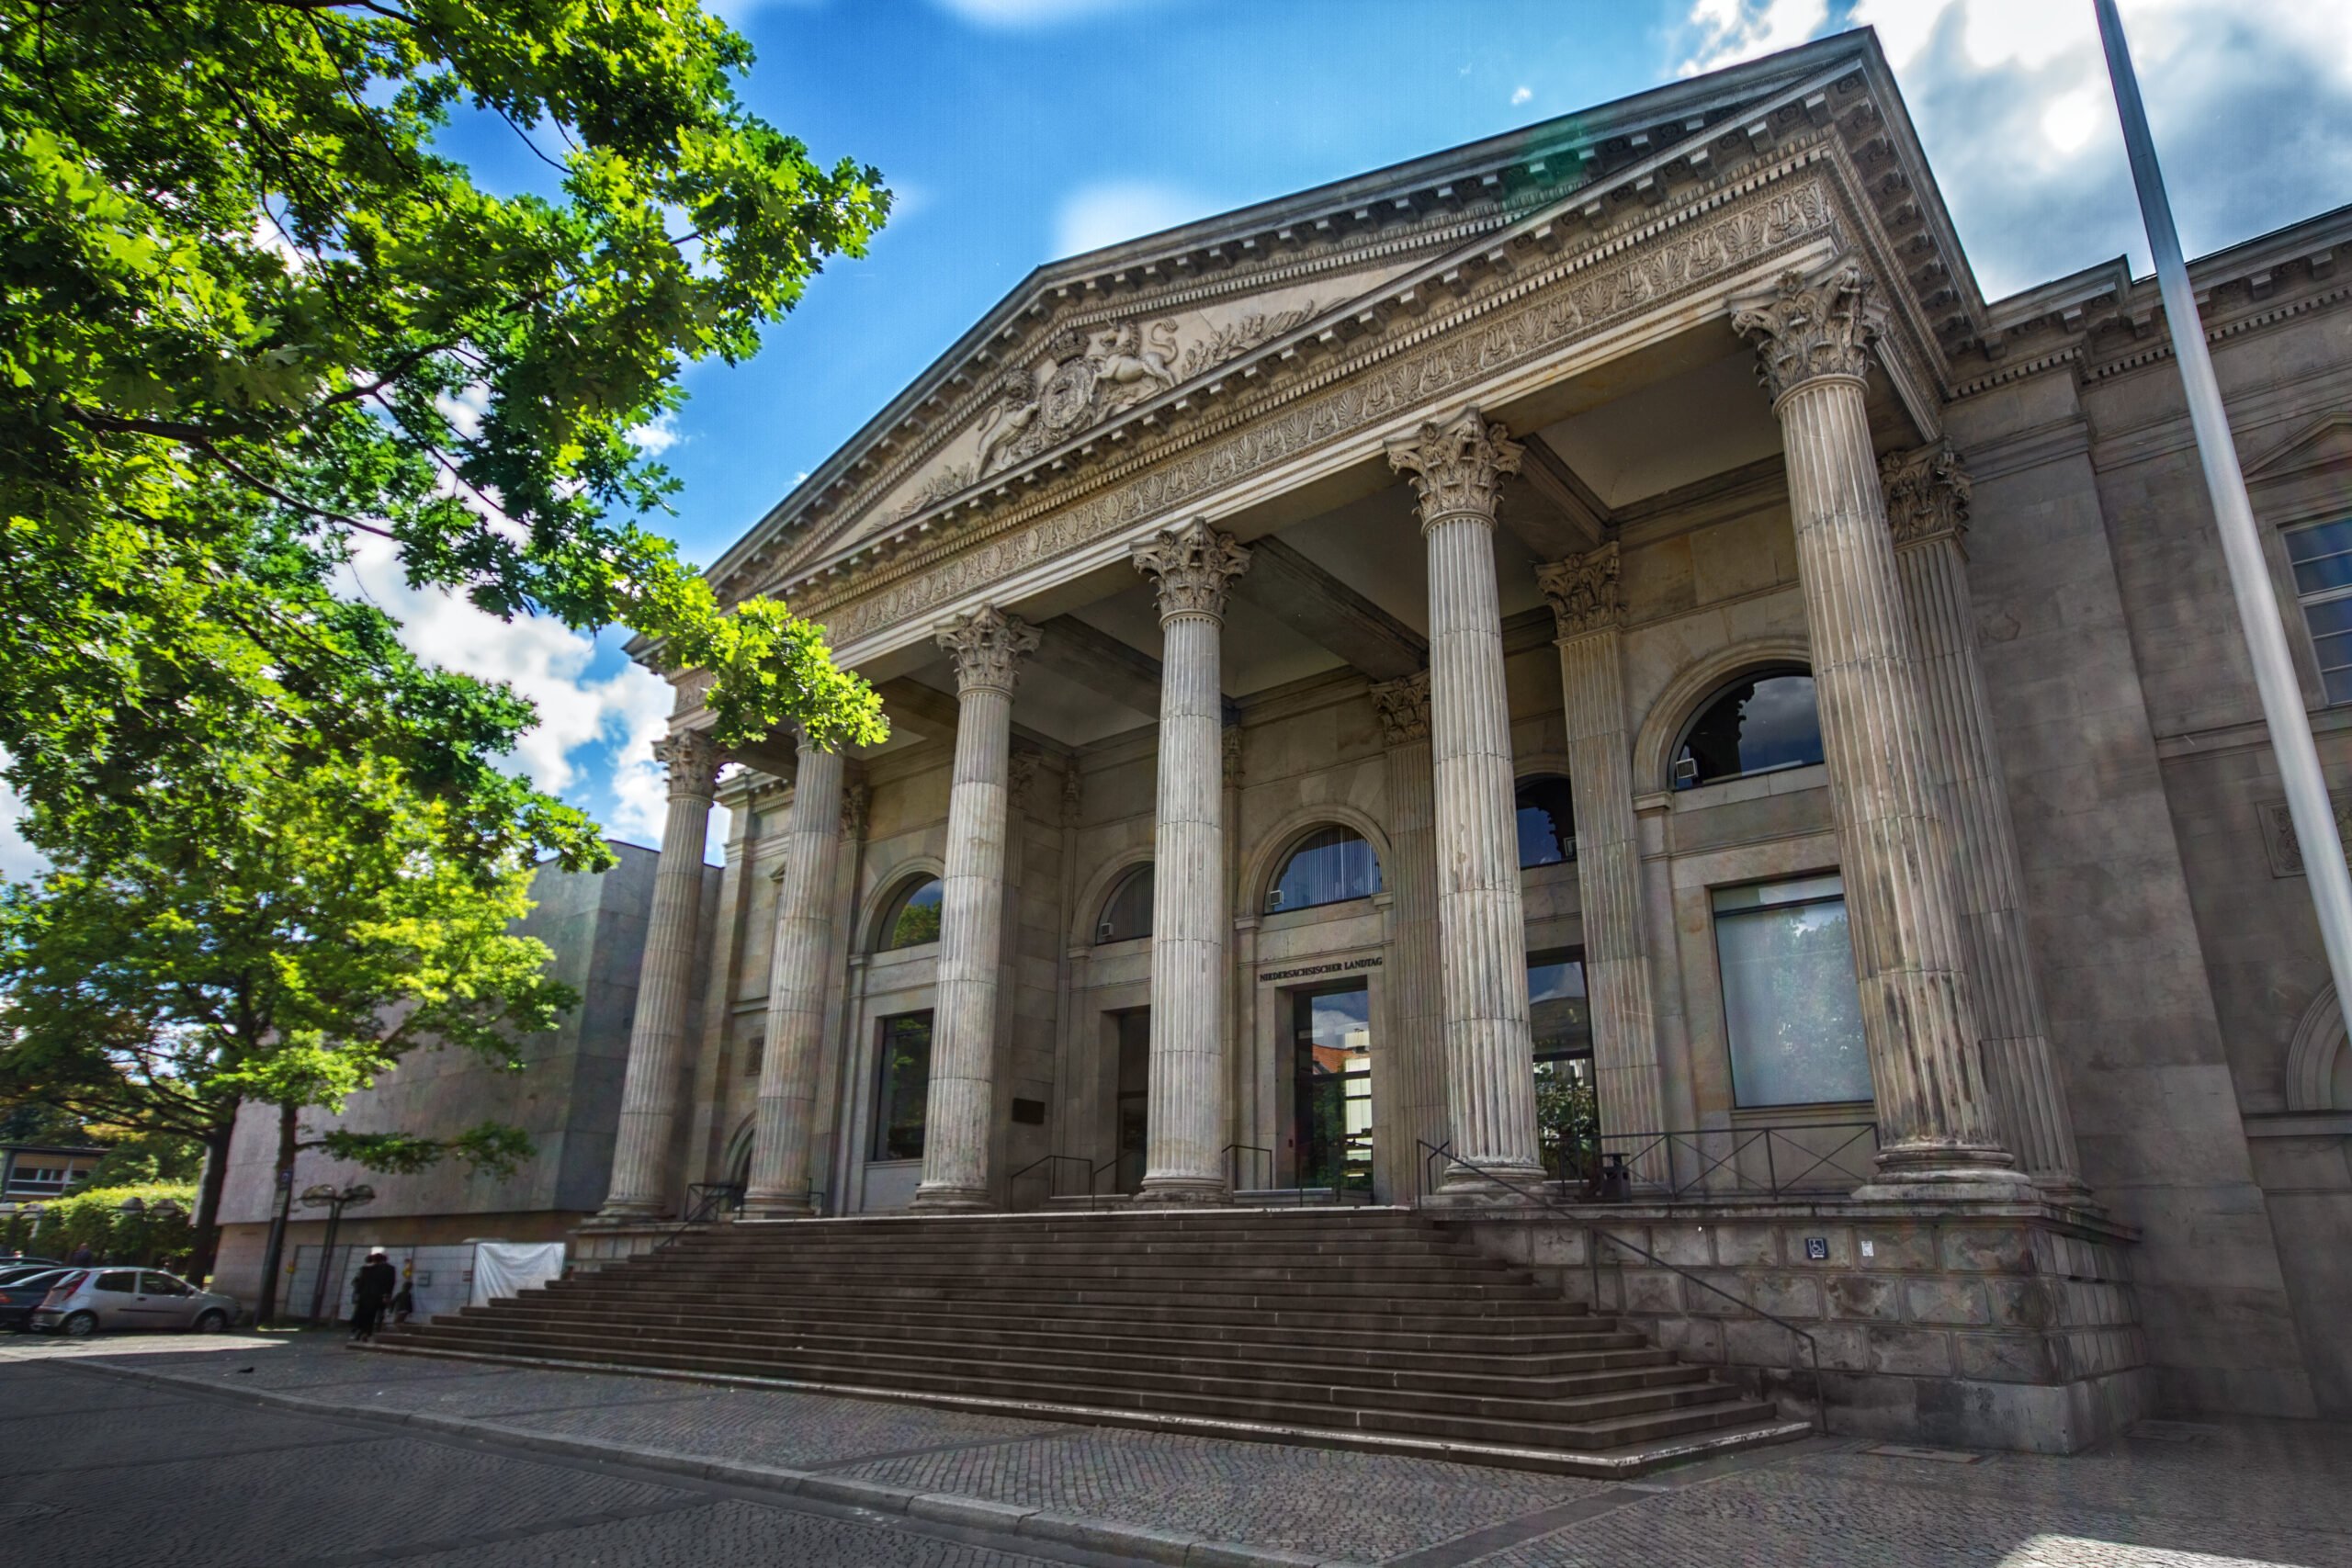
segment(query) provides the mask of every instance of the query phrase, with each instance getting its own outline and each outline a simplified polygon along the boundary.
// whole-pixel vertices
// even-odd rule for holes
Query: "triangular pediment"
[[[711,569],[727,598],[829,578],[882,554],[932,547],[981,511],[1061,483],[1092,466],[1121,466],[1272,384],[1284,384],[1370,334],[1411,331],[1520,266],[1636,233],[1670,192],[1708,186],[1719,165],[1825,121],[1836,96],[1898,170],[1917,168],[1910,181],[1871,170],[1889,190],[1917,192],[1911,221],[1929,226],[1929,254],[1949,257],[1948,309],[1982,311],[1883,64],[1867,32],[1843,35],[1511,134],[1048,265],[1030,276]]]
[[[2340,412],[2325,415],[2245,467],[2245,478],[2251,483],[2271,482],[2316,476],[2333,476],[2352,473],[2352,412]]]

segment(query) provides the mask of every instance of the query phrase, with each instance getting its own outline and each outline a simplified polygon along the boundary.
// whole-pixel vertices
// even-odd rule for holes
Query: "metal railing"
[[[1426,1192],[1437,1189],[1429,1172],[1442,1159],[1448,1168],[1464,1170],[1576,1224],[1585,1234],[1587,1264],[1592,1274],[1592,1310],[1602,1311],[1600,1285],[1600,1241],[1635,1256],[1783,1329],[1792,1337],[1790,1371],[1792,1376],[1800,1370],[1795,1363],[1794,1344],[1804,1347],[1817,1431],[1827,1436],[1826,1404],[1819,1371],[1817,1343],[1807,1330],[1720,1287],[1694,1271],[1669,1262],[1639,1245],[1601,1227],[1540,1190],[1517,1181],[1451,1152],[1450,1143],[1435,1146],[1417,1138]],[[1620,1265],[1618,1312],[1625,1311],[1622,1261]]]
[[[1269,1195],[1287,1193],[1297,1206],[1305,1207],[1311,1197],[1328,1192],[1336,1206],[1357,1201],[1367,1205],[1375,1201],[1368,1160],[1361,1185],[1350,1184],[1347,1156],[1343,1154],[1333,1180],[1328,1183],[1309,1181],[1306,1173],[1295,1168],[1293,1182],[1285,1187],[1274,1183],[1275,1151],[1262,1145],[1236,1143],[1225,1145],[1220,1154],[1227,1165],[1229,1192],[1246,1191]],[[1264,1185],[1244,1188],[1238,1178],[1239,1156],[1244,1152],[1262,1157],[1266,1179]],[[1370,1148],[1374,1134],[1363,1133],[1347,1136],[1341,1140],[1342,1149]]]
[[[1014,1171],[1007,1179],[1007,1193],[1014,1192],[1013,1183],[1043,1167],[1046,1174],[1048,1202],[1063,1198],[1083,1196],[1090,1212],[1096,1206],[1100,1176],[1104,1172],[1114,1169],[1118,1162],[1116,1158],[1094,1166],[1081,1156],[1067,1155],[1046,1155],[1035,1160]],[[1085,1190],[1080,1194],[1067,1194],[1061,1190],[1056,1175],[1063,1165],[1073,1165],[1085,1174]]]
[[[1600,1134],[1589,1138],[1546,1140],[1543,1161],[1553,1181],[1577,1188],[1583,1201],[1718,1199],[1844,1196],[1872,1176],[1879,1142],[1876,1122],[1840,1122]]]

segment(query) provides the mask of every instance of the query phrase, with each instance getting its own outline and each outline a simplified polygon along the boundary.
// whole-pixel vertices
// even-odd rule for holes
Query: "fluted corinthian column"
[[[2004,1142],[2036,1184],[2064,1201],[2086,1201],[2064,1089],[2053,1060],[2043,1003],[2028,949],[2017,845],[1978,659],[1962,543],[1970,492],[1968,477],[1948,441],[1881,459],[1881,478],[1918,662],[1931,786],[1953,837],[1957,895],[1982,1043],[1984,1074]]]
[[[1623,691],[1619,546],[1612,542],[1582,556],[1538,568],[1538,581],[1555,613],[1560,660],[1597,1093],[1603,1134],[1634,1136],[1665,1129],[1645,922]],[[1636,1180],[1662,1180],[1668,1174],[1655,1152],[1635,1163]]]
[[[1223,810],[1221,631],[1227,589],[1250,566],[1249,555],[1231,537],[1197,520],[1181,528],[1163,531],[1133,550],[1135,566],[1155,581],[1163,636],[1163,685],[1159,716],[1146,1171],[1136,1201],[1147,1203],[1221,1202],[1230,1196],[1219,1153],[1228,1134],[1225,1025],[1230,920]]]
[[[1736,329],[1758,339],[1761,369],[1782,427],[1799,569],[1812,639],[1813,665],[1880,1130],[1879,1179],[1864,1190],[1894,1191],[1917,1184],[1973,1183],[2014,1195],[2024,1180],[1997,1136],[1984,1079],[1946,824],[1936,812],[1921,722],[1921,694],[1865,410],[1864,378],[1873,324],[1868,306],[1869,280],[1849,263],[1813,280],[1789,275],[1772,296],[1736,313]]]
[[[1041,639],[1036,628],[989,605],[941,627],[936,637],[955,660],[960,703],[949,810],[922,1177],[913,1201],[921,1209],[975,1209],[989,1205],[988,1158],[993,1106],[993,1067],[1010,797],[1010,712],[1019,662]]]
[[[640,969],[607,1200],[598,1217],[616,1223],[664,1213],[668,1189],[666,1167],[673,1140],[683,1054],[694,998],[693,972],[702,897],[705,842],[722,754],[700,731],[680,731],[654,745],[668,774],[668,809]]]
[[[796,1217],[809,1214],[811,1132],[823,1032],[827,973],[836,955],[833,913],[836,871],[842,828],[843,758],[812,745],[803,737],[787,821],[775,927],[765,1033],[748,1187],[741,1213],[748,1219]]]
[[[1391,465],[1407,473],[1419,495],[1430,578],[1430,712],[1448,1100],[1454,1156],[1515,1183],[1542,1179],[1535,1119],[1523,908],[1516,849],[1515,789],[1492,535],[1500,480],[1518,468],[1521,448],[1473,410],[1389,445]],[[1510,1196],[1477,1172],[1456,1166],[1447,1175],[1446,1196],[1469,1200]]]
[[[1423,1177],[1419,1142],[1438,1147],[1449,1140],[1444,1015],[1440,959],[1440,924],[1429,672],[1425,671],[1370,689],[1385,739],[1390,861],[1385,882],[1391,893],[1388,1001],[1389,1038],[1378,1043],[1400,1064],[1404,1103],[1397,1114],[1379,1110],[1380,1122],[1397,1131],[1383,1139],[1394,1145],[1395,1187],[1418,1191]]]

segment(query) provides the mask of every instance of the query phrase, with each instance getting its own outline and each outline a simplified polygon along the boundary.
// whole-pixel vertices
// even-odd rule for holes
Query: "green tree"
[[[876,172],[844,161],[827,168],[735,100],[749,46],[688,0],[608,0],[588,8],[525,0],[0,0],[0,739],[13,784],[45,808],[40,849],[136,856],[158,799],[198,796],[212,814],[236,816],[307,766],[388,767],[440,804],[450,852],[519,830],[571,859],[596,854],[585,824],[496,773],[497,739],[518,721],[513,694],[437,674],[399,656],[390,622],[333,592],[354,536],[389,537],[411,583],[447,587],[497,615],[546,613],[579,628],[622,621],[652,637],[669,665],[707,669],[722,744],[796,722],[830,745],[878,739],[883,727],[872,690],[833,666],[818,629],[767,599],[726,607],[639,518],[664,508],[674,485],[631,435],[677,408],[685,363],[748,355],[828,256],[860,254],[890,204]],[[492,195],[435,144],[456,113],[505,120],[548,164],[557,197]]]
[[[334,1110],[417,1048],[459,1048],[514,1069],[522,1038],[550,1027],[574,997],[546,976],[547,947],[509,929],[527,909],[531,863],[518,844],[485,859],[450,853],[449,807],[418,792],[392,763],[316,764],[259,795],[263,810],[215,819],[215,837],[192,848],[166,815],[142,842],[116,841],[102,868],[69,863],[0,897],[0,1099],[47,1103],[119,1128],[198,1139],[209,1154],[195,1215],[198,1268],[209,1265],[231,1134],[241,1107],[257,1102],[277,1111],[277,1170],[289,1178],[299,1150],[311,1145],[381,1170],[413,1170],[448,1155],[503,1172],[531,1152],[521,1132],[490,1122],[467,1129],[305,1134],[304,1111]]]

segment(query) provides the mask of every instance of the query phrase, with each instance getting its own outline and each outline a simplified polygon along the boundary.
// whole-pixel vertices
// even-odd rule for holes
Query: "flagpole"
[[[2352,1010],[2352,883],[2305,706],[2190,284],[2115,0],[2093,0],[2172,343],[2260,700],[2340,1005]]]

